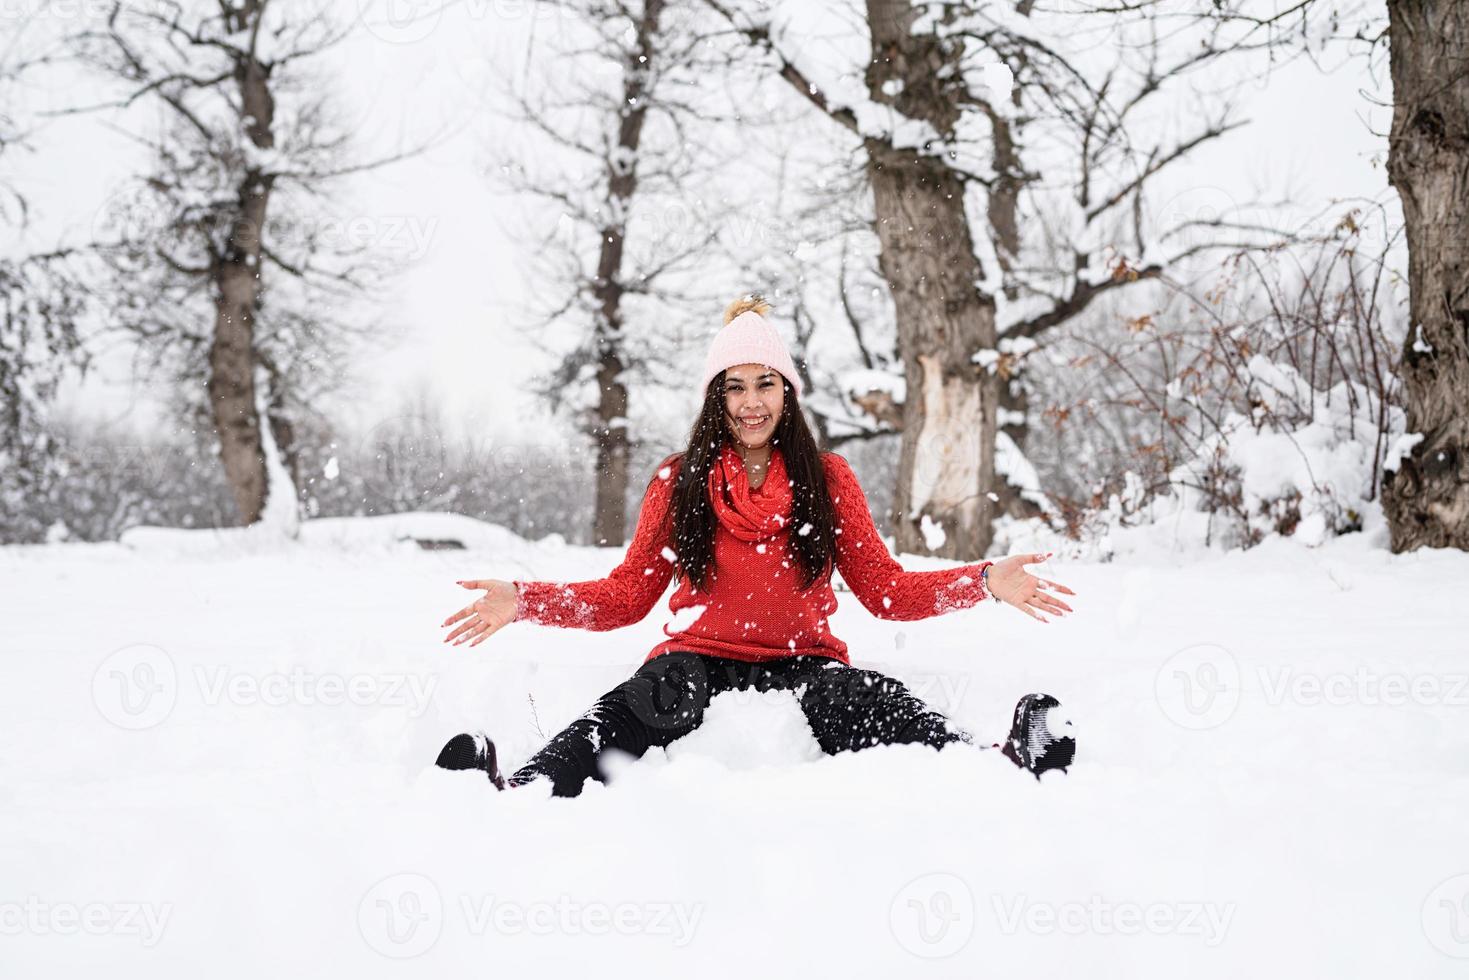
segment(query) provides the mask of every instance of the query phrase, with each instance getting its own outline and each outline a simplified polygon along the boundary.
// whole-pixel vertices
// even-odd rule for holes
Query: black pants
[[[665,653],[644,663],[631,677],[601,697],[593,707],[555,736],[507,781],[516,786],[543,776],[552,780],[554,796],[577,796],[587,778],[603,780],[597,757],[611,747],[640,758],[651,746],[666,746],[699,726],[711,698],[726,691],[754,689],[761,692],[778,689],[793,691],[820,746],[828,754],[883,744],[922,743],[938,748],[953,742],[972,742],[972,738],[908,691],[900,682],[877,671],[854,668],[824,656],[794,656],[758,663],[681,651]]]

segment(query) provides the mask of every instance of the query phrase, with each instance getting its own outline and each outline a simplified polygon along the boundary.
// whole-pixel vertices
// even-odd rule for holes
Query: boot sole
[[[496,748],[492,740],[482,734],[478,737],[467,733],[462,733],[450,739],[442,749],[434,764],[440,768],[457,771],[476,769],[484,771],[492,784],[498,789],[505,789],[504,780],[498,769]]]

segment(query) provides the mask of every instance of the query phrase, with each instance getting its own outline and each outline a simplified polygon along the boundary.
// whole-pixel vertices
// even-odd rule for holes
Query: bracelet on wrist
[[[989,571],[993,563],[984,565],[981,571],[980,575],[982,586],[986,593],[997,602],[1003,601],[994,592],[990,585],[988,577]]]

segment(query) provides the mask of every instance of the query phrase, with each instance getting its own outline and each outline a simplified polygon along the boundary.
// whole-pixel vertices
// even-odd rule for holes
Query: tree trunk
[[[1029,431],[1029,399],[1022,379],[1015,377],[1006,378],[1002,375],[998,388],[999,410],[1006,419],[997,429],[1010,438],[1022,458],[1028,460],[1027,447]],[[1011,481],[1010,475],[997,472],[991,488],[997,498],[994,502],[994,516],[1002,515],[1021,520],[1032,519],[1044,515],[1044,508],[1033,499],[1022,496],[1023,488]]]
[[[646,84],[653,62],[660,18],[665,6],[664,0],[647,0],[637,27],[637,44],[624,67],[624,96],[615,159],[611,161],[608,188],[610,223],[602,231],[597,277],[591,288],[598,302],[599,319],[594,332],[597,353],[599,396],[593,435],[596,441],[596,487],[593,540],[598,545],[621,546],[625,541],[631,446],[628,433],[629,390],[622,376],[627,364],[623,358],[622,273],[628,215],[637,186],[636,162],[648,103]]]
[[[215,292],[216,320],[208,358],[209,374],[206,384],[222,462],[243,524],[255,524],[264,512],[270,485],[261,434],[261,418],[256,393],[255,314],[260,300],[262,239],[273,178],[249,166],[238,188],[237,211],[232,217],[229,241],[214,262],[212,278]],[[235,80],[240,93],[240,115],[245,133],[256,149],[274,148],[273,120],[274,106],[267,70],[259,61],[243,56],[236,63]],[[250,2],[235,13],[237,30],[250,29],[261,14],[258,3]]]
[[[1457,0],[1390,0],[1390,66],[1395,105],[1390,135],[1389,179],[1402,201],[1409,254],[1410,322],[1402,360],[1408,431],[1423,436],[1386,483],[1382,493],[1394,552],[1426,546],[1469,549],[1469,71],[1469,8]]]
[[[1024,182],[1015,122],[999,113],[986,111],[992,130],[992,160],[996,177],[989,191],[987,215],[998,264],[1006,282],[1006,300],[1014,302],[1020,297],[1010,274],[1020,254],[1022,244],[1019,225],[1019,201]],[[1029,402],[1020,363],[1011,362],[1001,371],[997,387],[1000,432],[1009,437],[1021,455],[1025,455],[1029,431]],[[1003,474],[997,473],[988,490],[996,495],[994,516],[1002,514],[1019,519],[1033,518],[1043,513],[1038,505],[1022,496],[1020,490]],[[1019,106],[1020,97],[1018,91],[1011,94],[1012,105]]]
[[[880,139],[866,141],[868,174],[874,193],[876,228],[881,245],[879,265],[895,302],[899,352],[904,361],[907,393],[904,403],[898,480],[891,517],[898,551],[972,560],[982,557],[991,543],[994,509],[986,493],[995,483],[994,458],[999,381],[995,373],[972,362],[974,353],[996,348],[995,303],[977,284],[984,274],[975,254],[965,211],[964,183],[938,158],[893,148]],[[917,10],[909,0],[867,0],[872,47],[867,83],[872,100],[893,105],[906,116],[930,122],[941,136],[951,133],[959,114],[962,86],[958,43],[910,33]],[[924,516],[944,531],[942,543],[930,548],[922,529]],[[902,83],[895,95],[884,93],[885,82]]]
[[[598,407],[598,414],[601,424],[596,433],[596,472],[597,482],[595,506],[594,542],[599,545],[622,546],[625,542],[625,510],[630,478],[630,445],[627,433],[628,388],[620,379],[624,365],[616,350],[608,348],[599,362],[598,380],[601,390]]]
[[[222,462],[243,524],[255,524],[264,508],[268,485],[256,404],[253,347],[253,317],[258,283],[252,271],[233,263],[220,265],[215,274],[216,320],[210,349],[207,388]]]

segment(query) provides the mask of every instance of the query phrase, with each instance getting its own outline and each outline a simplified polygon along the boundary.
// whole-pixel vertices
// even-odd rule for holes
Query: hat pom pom
[[[753,311],[762,317],[769,313],[771,306],[760,293],[749,293],[729,304],[724,313],[724,323],[727,324],[744,312]]]

